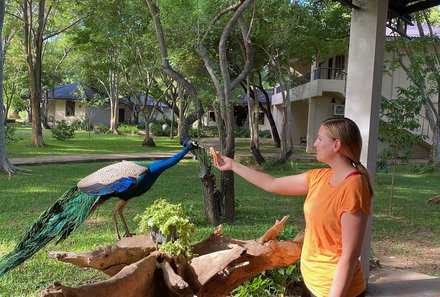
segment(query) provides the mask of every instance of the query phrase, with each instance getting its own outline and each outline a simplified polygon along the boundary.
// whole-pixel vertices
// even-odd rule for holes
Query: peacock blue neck
[[[188,145],[182,150],[178,153],[171,157],[166,159],[157,161],[152,163],[150,163],[149,170],[151,173],[155,174],[159,174],[163,172],[165,170],[173,166],[179,162],[189,151],[191,149],[191,145]]]

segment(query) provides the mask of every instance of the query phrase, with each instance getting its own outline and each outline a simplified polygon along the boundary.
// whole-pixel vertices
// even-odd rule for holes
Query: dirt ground
[[[395,242],[379,241],[381,242],[372,242],[372,246],[375,256],[379,261],[380,265],[389,266],[434,276],[440,277],[440,247],[434,247],[414,241],[409,244],[399,244]],[[398,255],[388,252],[398,248],[400,253]]]

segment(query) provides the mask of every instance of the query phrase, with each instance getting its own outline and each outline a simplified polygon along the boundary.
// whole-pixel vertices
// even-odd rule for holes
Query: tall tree
[[[30,97],[32,116],[32,136],[31,141],[32,145],[39,147],[45,145],[42,133],[41,116],[40,101],[41,103],[42,88],[41,84],[42,78],[42,66],[44,46],[45,42],[58,35],[75,25],[80,20],[76,19],[67,25],[66,24],[71,18],[68,13],[64,13],[61,18],[55,18],[66,8],[62,5],[72,5],[70,1],[42,0],[35,1],[33,0],[21,0],[13,3],[17,5],[17,10],[13,15],[18,19],[22,21],[23,31],[23,44],[28,68]]]
[[[412,40],[401,37],[396,37],[392,50],[394,51],[396,59],[417,91],[418,96],[414,100],[421,100],[423,105],[424,114],[428,122],[433,134],[432,140],[433,142],[430,157],[431,162],[440,167],[440,74],[439,70],[440,64],[440,37],[435,35],[432,24],[432,20],[429,16],[428,12],[424,11],[415,14],[415,19],[419,34],[419,37]]]
[[[161,16],[159,12],[159,8],[154,0],[145,0],[152,16],[159,48],[161,55],[161,67],[164,73],[177,82],[185,91],[191,99],[195,106],[193,113],[186,115],[181,124],[179,134],[182,139],[189,135],[189,129],[190,125],[200,118],[203,113],[203,107],[198,96],[197,91],[191,82],[187,79],[180,72],[176,70],[170,62],[170,58],[164,32],[161,21]]]
[[[218,127],[221,146],[223,154],[234,159],[235,151],[235,123],[232,92],[248,75],[252,68],[252,47],[250,39],[250,29],[244,19],[244,13],[249,6],[254,3],[254,0],[246,0],[233,3],[214,15],[203,34],[199,40],[196,48],[203,61],[216,89],[218,103],[217,104],[216,120]],[[225,219],[231,221],[235,219],[235,205],[234,176],[231,171],[221,172],[221,184],[220,191],[224,195],[225,213],[224,212]],[[232,33],[237,27],[239,31],[240,40],[245,50],[241,70],[239,74],[232,78],[230,65],[228,61],[228,52],[231,48],[229,45]],[[219,61],[214,64],[214,60],[207,49],[208,38],[218,40],[218,51],[214,52]],[[219,20],[223,17],[227,19],[223,23],[220,38],[210,36],[214,26],[218,26]]]
[[[4,63],[3,38],[2,31],[3,33],[3,28],[5,13],[5,0],[1,0],[0,3],[0,170],[2,173],[10,175],[15,172],[17,168],[10,163],[7,157],[6,150],[5,122],[4,119],[6,117],[3,106],[4,106],[3,101],[3,69]]]

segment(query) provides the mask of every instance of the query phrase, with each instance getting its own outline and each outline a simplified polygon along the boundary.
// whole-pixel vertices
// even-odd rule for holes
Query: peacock
[[[153,162],[140,162],[124,161],[113,164],[100,169],[80,180],[77,185],[66,192],[49,208],[43,212],[26,233],[12,251],[0,258],[0,277],[10,270],[16,267],[37,252],[57,236],[57,244],[65,240],[77,227],[81,225],[96,208],[112,197],[117,197],[118,201],[112,213],[115,234],[118,241],[121,237],[118,228],[116,215],[119,214],[126,236],[131,236],[122,211],[130,199],[141,195],[148,191],[163,172],[176,164],[190,151],[201,147],[199,143],[188,138],[183,142],[184,148],[180,152],[169,158]]]

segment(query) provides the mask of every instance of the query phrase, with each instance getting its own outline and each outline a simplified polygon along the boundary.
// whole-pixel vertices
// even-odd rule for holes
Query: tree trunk
[[[31,4],[24,0],[22,4],[23,11],[22,9],[24,24],[24,44],[30,82],[30,97],[32,113],[32,133],[31,144],[37,147],[45,146],[42,133],[40,105],[41,95],[41,69],[42,61],[43,39],[43,33],[45,24],[44,20],[45,0],[40,0],[38,7],[38,24],[37,28],[33,28],[32,17],[33,13]]]
[[[0,3],[0,171],[4,174],[10,175],[18,169],[12,165],[9,161],[7,157],[6,148],[5,121],[6,115],[4,112],[3,103],[4,103],[3,90],[3,78],[4,80],[3,73],[4,66],[3,47],[3,42],[2,31],[4,22],[5,8],[5,0],[1,0]]]
[[[125,249],[114,245],[83,253],[52,253],[52,257],[82,267],[90,267],[100,269],[100,267],[117,267],[120,272],[112,271],[113,276],[107,280],[74,288],[64,286],[56,282],[42,293],[40,297],[76,297],[80,296],[109,297],[123,296],[128,297],[171,297],[180,296],[215,297],[229,296],[231,291],[242,283],[264,271],[272,268],[288,266],[299,260],[302,247],[302,239],[300,235],[294,240],[277,241],[276,238],[285,224],[287,217],[279,221],[259,239],[246,241],[226,238],[222,236],[220,227],[207,239],[194,245],[192,249],[195,257],[189,261],[181,257],[173,257],[155,252],[148,255],[146,251],[151,249],[151,244],[143,245],[144,239],[138,240],[139,236],[122,239]],[[131,255],[136,250],[136,257]],[[138,261],[139,256],[143,257]]]
[[[435,128],[433,131],[433,142],[431,150],[430,159],[430,161],[438,167],[440,167],[440,121],[436,124],[438,125],[433,128]]]
[[[204,208],[205,216],[208,221],[212,225],[218,225],[221,221],[221,197],[220,193],[216,189],[216,183],[215,176],[211,173],[206,174],[202,174],[201,178],[203,186]]]
[[[47,118],[48,110],[48,99],[49,101],[48,95],[48,91],[44,91],[43,94],[41,109],[41,116],[42,126],[46,129],[51,129],[51,127],[48,123],[48,116]]]
[[[253,89],[252,92],[255,96],[251,96],[251,86],[248,82],[247,91],[248,89],[248,115],[249,123],[251,138],[250,149],[254,158],[255,158],[257,164],[262,165],[265,161],[259,149],[259,134],[258,103],[255,102],[258,101],[258,96],[255,95],[255,91]]]
[[[264,94],[266,105],[265,107],[264,105],[257,100],[256,102],[258,102],[260,108],[264,113],[269,122],[271,130],[272,138],[274,142],[276,148],[280,148],[281,144],[281,142],[279,134],[271,109],[271,103],[269,99],[269,95],[268,94],[264,88],[262,82],[261,74],[259,73],[258,72],[259,80],[259,85],[256,87]]]

